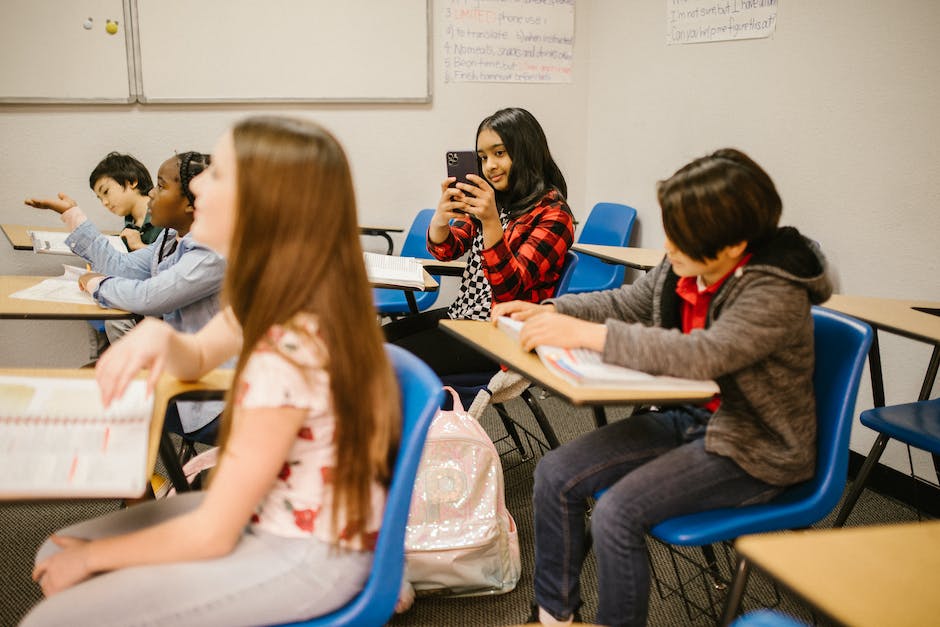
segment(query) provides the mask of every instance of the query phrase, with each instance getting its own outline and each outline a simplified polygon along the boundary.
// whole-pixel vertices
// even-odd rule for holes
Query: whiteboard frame
[[[125,27],[123,30],[125,43],[125,50],[128,72],[128,96],[124,98],[97,97],[77,98],[55,97],[18,97],[10,96],[0,97],[0,104],[86,104],[127,105],[139,102],[139,95],[137,73],[132,67],[137,64],[135,47],[136,37],[136,20],[132,20],[130,3],[137,0],[122,0],[122,10]]]
[[[388,98],[376,97],[359,98],[351,97],[277,97],[264,98],[242,97],[199,98],[185,97],[147,97],[144,93],[137,17],[138,13],[137,0],[124,0],[131,5],[133,52],[133,73],[129,62],[129,74],[133,74],[132,93],[136,96],[136,101],[142,104],[202,104],[235,103],[257,104],[292,103],[353,104],[427,104],[432,102],[434,69],[433,62],[433,13],[432,0],[425,0],[425,9],[427,36],[426,46],[427,54],[426,95],[415,97],[392,97]]]

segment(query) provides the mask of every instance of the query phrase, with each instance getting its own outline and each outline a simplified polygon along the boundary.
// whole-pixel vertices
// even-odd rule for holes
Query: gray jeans
[[[361,590],[371,569],[373,553],[339,550],[315,539],[287,538],[261,532],[246,532],[232,552],[223,558],[127,568],[99,575],[48,598],[32,609],[21,624],[30,627],[41,625],[174,625],[225,626],[266,624],[295,621],[327,613],[344,605]],[[204,494],[196,492],[132,507],[62,529],[59,534],[91,539],[107,537],[136,530],[182,514],[197,507]],[[48,539],[37,552],[36,562],[60,550]]]

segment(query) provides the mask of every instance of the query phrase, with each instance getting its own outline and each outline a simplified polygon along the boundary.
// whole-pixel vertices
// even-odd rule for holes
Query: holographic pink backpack
[[[520,577],[521,565],[516,525],[505,505],[503,474],[499,456],[494,444],[477,420],[465,411],[456,392],[444,386],[454,399],[454,410],[439,411],[431,424],[415,482],[406,534],[406,577],[418,595],[470,596],[506,593],[514,589]]]

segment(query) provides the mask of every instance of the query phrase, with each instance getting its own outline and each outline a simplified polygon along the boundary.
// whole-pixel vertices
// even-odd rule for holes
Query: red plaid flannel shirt
[[[564,263],[565,253],[573,242],[574,232],[573,219],[564,200],[557,191],[551,190],[529,212],[509,222],[505,227],[502,240],[482,251],[483,271],[491,287],[494,303],[518,300],[537,302],[552,297]],[[478,226],[472,221],[455,220],[450,227],[450,235],[441,243],[435,244],[428,240],[428,250],[437,260],[452,260],[460,257],[469,249]]]

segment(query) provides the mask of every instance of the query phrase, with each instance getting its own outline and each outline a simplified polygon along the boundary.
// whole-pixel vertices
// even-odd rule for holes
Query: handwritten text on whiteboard
[[[445,82],[508,82],[561,83],[572,82],[575,0],[449,0],[445,9],[445,32],[444,55]]]

